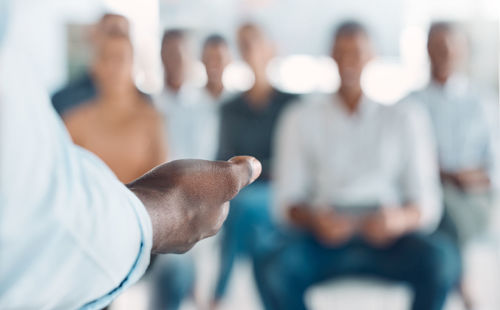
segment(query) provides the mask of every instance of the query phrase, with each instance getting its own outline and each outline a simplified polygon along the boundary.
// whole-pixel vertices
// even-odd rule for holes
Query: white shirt
[[[188,86],[184,86],[176,93],[166,89],[155,99],[155,104],[162,113],[166,124],[170,158],[172,160],[187,158],[198,159],[215,160],[218,146],[220,115],[220,106],[223,101],[228,98],[229,93],[223,93],[219,99],[214,99],[205,88],[197,88]]]
[[[101,309],[111,302],[117,295],[140,278],[149,264],[152,242],[152,228],[149,216],[141,202],[130,192],[96,156],[72,144],[62,122],[52,108],[48,96],[30,73],[29,57],[24,57],[21,49],[6,43],[0,57],[0,281],[0,309],[30,310],[51,309]]]
[[[436,226],[442,213],[438,173],[430,126],[424,114],[416,108],[411,111],[403,106],[385,107],[363,97],[358,111],[350,116],[337,96],[326,95],[315,98],[311,98],[289,109],[284,115],[279,125],[276,138],[275,175],[276,202],[280,217],[286,220],[287,208],[296,203],[306,203],[314,205],[344,206],[400,206],[406,203],[415,203],[422,209],[422,228],[431,229]]]
[[[499,183],[499,118],[498,101],[489,100],[478,92],[464,76],[453,76],[444,86],[432,82],[425,88],[410,95],[405,101],[414,101],[422,105],[429,113],[432,122],[436,140],[438,146],[439,162],[442,170],[449,172],[457,172],[461,170],[482,168],[488,171],[495,187],[498,187]]]

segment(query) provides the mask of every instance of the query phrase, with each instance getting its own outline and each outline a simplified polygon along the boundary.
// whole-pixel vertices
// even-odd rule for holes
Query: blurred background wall
[[[85,1],[69,0],[49,0],[45,1],[23,0],[16,3],[31,12],[29,22],[18,22],[17,30],[20,34],[35,33],[26,44],[36,46],[37,53],[33,56],[40,67],[41,79],[50,91],[54,91],[72,77],[75,64],[71,63],[74,47],[82,44],[80,39],[75,39],[75,26],[93,23],[105,10],[126,15],[132,22],[137,58],[137,82],[142,89],[148,92],[155,92],[161,87],[161,72],[158,54],[160,33],[166,28],[177,27],[190,29],[195,42],[214,31],[227,36],[234,45],[234,29],[242,22],[255,21],[263,25],[276,41],[279,55],[269,70],[272,79],[276,86],[292,92],[331,91],[336,88],[338,81],[334,63],[324,56],[328,54],[333,27],[346,18],[356,18],[366,23],[374,36],[379,57],[368,68],[364,78],[364,88],[369,95],[386,103],[392,103],[411,90],[419,87],[427,81],[428,69],[425,46],[427,28],[433,19],[461,21],[471,35],[471,48],[470,63],[466,70],[486,88],[494,90],[498,89],[498,13],[500,9],[500,2],[496,0],[364,0],[339,1],[323,0],[92,0]],[[249,86],[248,74],[237,60],[228,71],[227,84],[232,89],[244,89]],[[201,85],[204,79],[202,68],[198,68],[193,77]]]

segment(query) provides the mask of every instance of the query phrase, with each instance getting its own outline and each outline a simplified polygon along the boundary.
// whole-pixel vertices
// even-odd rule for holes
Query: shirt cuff
[[[130,271],[121,283],[114,289],[106,295],[98,299],[87,304],[80,309],[84,310],[97,310],[105,308],[125,290],[137,282],[144,274],[149,266],[153,241],[153,235],[151,219],[143,204],[131,191],[128,190],[129,199],[136,215],[141,232],[141,242],[137,258]]]

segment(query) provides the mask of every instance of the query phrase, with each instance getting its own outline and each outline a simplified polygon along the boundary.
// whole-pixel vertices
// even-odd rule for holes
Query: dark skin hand
[[[233,158],[226,162],[221,161],[216,162],[197,160],[181,160],[172,162],[159,166],[140,178],[127,185],[130,190],[135,193],[145,206],[152,220],[153,232],[153,254],[168,253],[184,253],[193,247],[198,241],[216,234],[220,229],[228,214],[229,208],[228,201],[235,197],[242,188],[250,184],[257,179],[261,172],[261,164],[253,157],[242,156]]]

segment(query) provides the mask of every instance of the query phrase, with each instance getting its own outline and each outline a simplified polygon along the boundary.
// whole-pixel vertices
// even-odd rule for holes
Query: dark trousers
[[[253,262],[261,256],[265,256],[275,248],[275,239],[274,234],[276,231],[272,222],[269,208],[271,197],[271,189],[269,184],[265,182],[257,182],[242,190],[238,196],[231,201],[231,209],[222,233],[220,252],[220,267],[215,290],[215,299],[219,300],[223,298],[226,292],[235,261],[239,258],[248,258]]]
[[[157,310],[175,310],[180,309],[182,302],[192,296],[193,294],[195,283],[195,264],[192,256],[187,254],[183,255],[169,255],[167,260],[160,263],[157,273],[154,277],[156,279],[155,284],[152,309]]]
[[[304,296],[307,289],[316,284],[333,279],[348,276],[362,276],[373,277],[407,284],[414,291],[414,297],[412,305],[412,310],[442,310],[448,294],[455,286],[461,270],[458,248],[445,236],[437,234],[431,236],[418,234],[412,234],[403,237],[387,248],[376,248],[369,245],[360,239],[355,239],[341,247],[333,248],[323,246],[310,236],[306,235],[296,235],[280,250],[257,266],[257,270],[260,275],[259,288],[268,310],[302,310],[307,309],[304,300]]]

